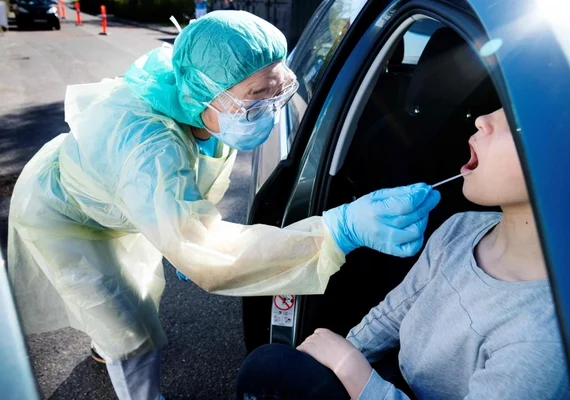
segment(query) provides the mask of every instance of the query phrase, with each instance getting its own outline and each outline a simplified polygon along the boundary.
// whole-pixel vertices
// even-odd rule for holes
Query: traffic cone
[[[105,5],[101,5],[101,20],[102,32],[100,32],[100,35],[107,35],[107,20],[106,7]]]
[[[75,2],[76,18],[76,26],[81,26],[82,24],[81,16],[80,11],[80,6],[79,2]]]

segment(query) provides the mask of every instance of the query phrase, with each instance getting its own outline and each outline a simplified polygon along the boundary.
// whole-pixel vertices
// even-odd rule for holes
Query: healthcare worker
[[[9,218],[9,271],[25,330],[29,333],[71,326],[86,333],[105,360],[118,399],[160,399],[159,350],[168,342],[158,316],[159,303],[165,285],[162,256],[199,286],[212,293],[235,296],[324,293],[330,276],[339,270],[351,250],[363,246],[399,256],[411,256],[420,250],[428,214],[439,200],[439,193],[424,184],[375,192],[356,201],[282,229],[263,225],[246,226],[223,221],[215,207],[226,191],[237,150],[251,150],[266,141],[284,105],[298,89],[294,74],[285,67],[286,41],[280,31],[266,21],[244,11],[218,11],[197,20],[183,30],[172,47],[157,48],[135,62],[121,79],[68,87],[65,102],[65,116],[71,130],[47,143],[26,165],[14,189]]]

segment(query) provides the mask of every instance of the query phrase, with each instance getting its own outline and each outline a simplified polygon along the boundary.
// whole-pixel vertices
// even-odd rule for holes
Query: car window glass
[[[289,104],[290,141],[293,140],[308,103],[309,102],[326,66],[329,62],[348,29],[366,2],[365,0],[334,0],[324,4],[314,16],[315,20],[310,23],[299,42],[289,61],[289,65],[297,76],[300,86],[298,92],[295,97]]]

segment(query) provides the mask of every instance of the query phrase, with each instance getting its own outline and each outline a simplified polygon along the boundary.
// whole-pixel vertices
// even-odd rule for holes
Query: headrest
[[[445,27],[435,31],[426,46],[421,56],[415,71],[407,93],[406,104],[407,111],[413,115],[421,115],[433,117],[442,113],[453,113],[481,84],[487,76],[487,70],[473,49],[457,34],[450,28]]]
[[[401,38],[389,58],[389,63],[392,64],[401,64],[403,60],[405,52],[404,42],[404,38]]]

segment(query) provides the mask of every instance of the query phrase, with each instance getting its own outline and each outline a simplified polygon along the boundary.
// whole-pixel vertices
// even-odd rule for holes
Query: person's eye
[[[273,97],[278,97],[284,94],[287,89],[292,85],[293,85],[294,81],[295,80],[290,80],[292,81],[288,81],[282,86],[281,90]]]

